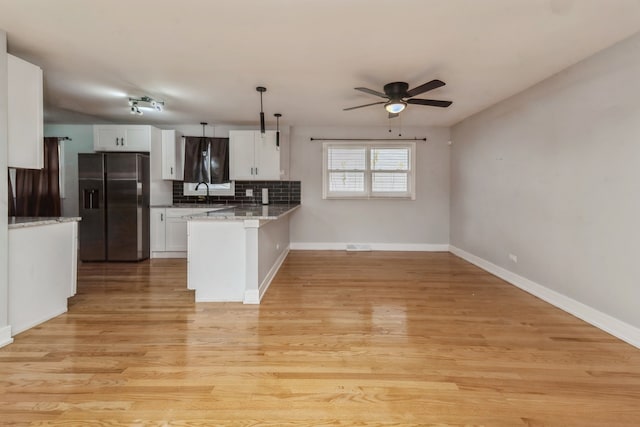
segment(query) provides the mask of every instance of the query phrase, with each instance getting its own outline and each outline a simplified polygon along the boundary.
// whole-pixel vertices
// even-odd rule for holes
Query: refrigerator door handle
[[[99,209],[99,189],[84,189],[82,194],[83,200],[83,209]]]

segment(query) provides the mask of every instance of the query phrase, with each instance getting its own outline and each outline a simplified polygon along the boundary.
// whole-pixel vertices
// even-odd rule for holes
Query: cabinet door
[[[42,70],[38,67],[12,55],[7,55],[8,102],[7,125],[8,137],[7,162],[9,167],[37,169],[43,168],[44,161],[43,156],[44,147],[43,138],[43,109]]]
[[[276,135],[274,131],[268,131],[263,135],[259,132],[255,132],[254,159],[255,170],[254,179],[265,180],[280,180],[280,152],[276,144]]]
[[[230,180],[250,180],[255,179],[254,148],[254,131],[229,131],[229,152]]]
[[[149,152],[151,147],[150,126],[139,125],[141,126],[127,126],[124,130],[124,146],[120,148],[124,151],[143,152]]]
[[[181,133],[174,130],[162,130],[162,179],[169,180],[182,180],[184,177],[183,167],[184,159],[184,144]]]
[[[146,125],[96,125],[94,128],[94,151],[149,152],[151,145],[151,127]]]
[[[168,217],[166,220],[166,251],[187,251],[187,219],[180,217]]]
[[[150,211],[150,248],[152,252],[161,252],[165,251],[165,225],[166,221],[165,210],[164,208],[151,208]]]
[[[121,151],[124,143],[124,137],[123,128],[116,126],[94,126],[94,151]]]
[[[166,246],[165,244],[166,251],[175,252],[187,252],[187,246],[188,236],[187,233],[187,220],[185,216],[207,212],[210,209],[204,208],[167,208],[165,220]]]
[[[162,130],[162,179],[167,180],[175,180],[176,178],[175,160],[176,160],[175,154],[176,150],[175,139],[175,130]]]

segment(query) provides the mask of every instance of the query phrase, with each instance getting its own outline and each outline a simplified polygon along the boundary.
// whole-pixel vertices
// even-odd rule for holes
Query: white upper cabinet
[[[184,141],[181,133],[174,130],[162,130],[162,178],[166,180],[183,180],[184,176]]]
[[[7,55],[8,63],[8,167],[42,169],[44,164],[43,153],[44,149],[43,134],[43,74],[40,68],[12,55]]]
[[[172,183],[163,179],[162,133],[160,129],[147,125],[93,125],[94,137],[94,150],[100,152],[138,152],[149,153],[150,161],[149,181],[150,189],[150,204],[153,206],[171,204],[172,200]]]
[[[151,148],[152,132],[152,127],[147,125],[94,125],[94,151],[101,151],[139,152],[149,152]]]
[[[229,163],[231,180],[281,180],[280,163],[280,152],[276,144],[276,131],[267,131],[264,135],[259,131],[251,131],[239,130],[229,132],[230,144]]]

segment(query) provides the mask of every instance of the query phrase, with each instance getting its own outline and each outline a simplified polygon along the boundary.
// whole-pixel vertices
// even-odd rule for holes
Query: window
[[[197,183],[202,181],[208,183],[209,195],[227,196],[235,194],[235,183],[229,180],[229,164],[228,160],[229,142],[229,138],[186,137],[185,142],[185,168],[183,190],[184,195],[206,196],[207,192],[207,185],[200,185],[196,191]]]
[[[405,144],[380,144],[372,142],[365,142],[356,145],[344,143],[324,143],[323,148],[323,198],[406,198],[415,199],[415,143]]]
[[[225,183],[221,184],[208,184],[209,188],[209,194],[212,196],[231,196],[235,195],[235,181]],[[183,183],[183,195],[202,196],[206,196],[207,192],[206,186],[201,184],[197,191],[196,189],[197,183]]]

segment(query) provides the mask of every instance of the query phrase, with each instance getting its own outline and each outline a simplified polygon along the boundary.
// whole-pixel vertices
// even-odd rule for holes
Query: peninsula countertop
[[[8,217],[8,228],[11,229],[47,225],[67,222],[80,221],[81,217]]]
[[[300,204],[270,204],[268,205],[245,205],[231,206],[228,208],[221,209],[185,216],[188,220],[195,221],[220,220],[246,220],[250,219],[257,220],[276,220],[284,216],[289,214],[300,207]]]

